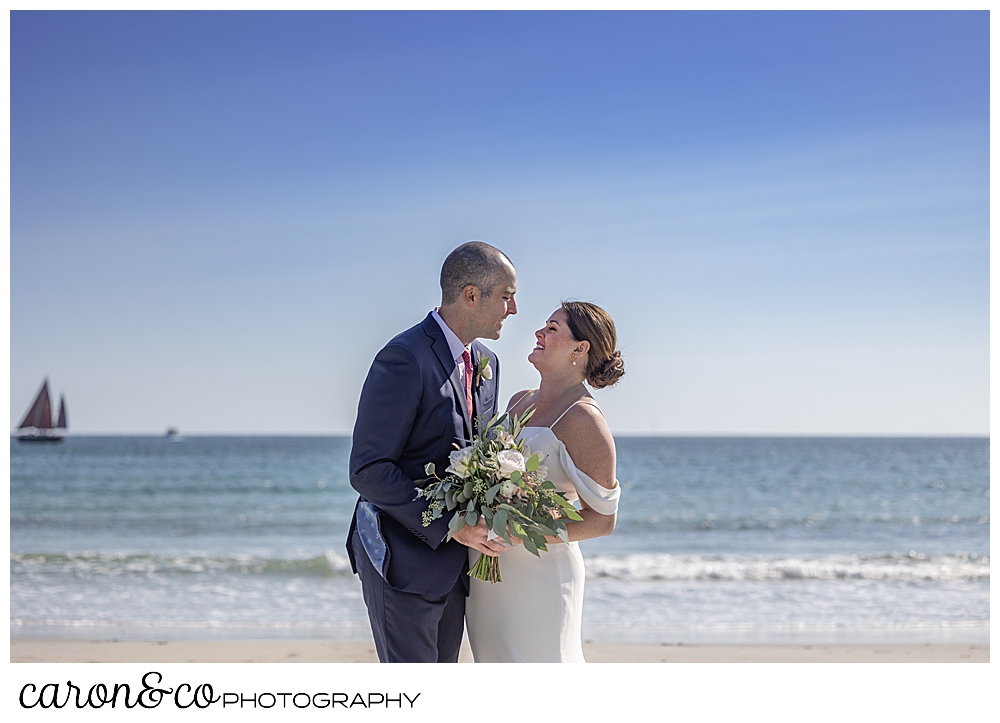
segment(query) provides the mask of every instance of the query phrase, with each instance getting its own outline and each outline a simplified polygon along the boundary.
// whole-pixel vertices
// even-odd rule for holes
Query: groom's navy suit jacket
[[[473,434],[473,420],[467,411],[465,389],[443,331],[430,313],[422,322],[396,336],[377,354],[362,388],[350,459],[350,482],[362,497],[380,509],[379,528],[387,548],[384,577],[390,586],[400,591],[428,595],[444,595],[452,589],[460,576],[467,591],[468,548],[453,540],[445,541],[451,514],[447,512],[428,527],[423,527],[421,514],[427,509],[426,499],[416,498],[416,480],[426,479],[425,464],[434,462],[438,476],[444,476],[454,445],[464,447]],[[499,365],[496,355],[476,340],[471,346],[474,375],[482,356],[489,356],[493,379],[473,381],[474,416],[487,419],[496,414]],[[352,540],[358,512],[354,513],[346,547],[354,570],[358,572]]]

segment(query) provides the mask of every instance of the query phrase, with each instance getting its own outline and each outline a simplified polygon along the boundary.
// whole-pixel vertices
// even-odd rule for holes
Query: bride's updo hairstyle
[[[585,371],[586,379],[593,388],[597,389],[614,385],[624,374],[624,363],[617,348],[615,324],[609,314],[601,308],[591,303],[575,301],[562,302],[562,309],[566,312],[569,329],[575,341],[589,341],[588,363]]]

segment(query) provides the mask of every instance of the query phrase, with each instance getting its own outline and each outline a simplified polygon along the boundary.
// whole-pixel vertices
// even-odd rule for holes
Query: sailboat
[[[67,415],[64,395],[60,395],[60,406],[56,424],[53,428],[51,404],[48,387],[48,379],[46,378],[35,400],[19,426],[17,437],[20,441],[41,442],[58,442],[64,439],[67,426]]]

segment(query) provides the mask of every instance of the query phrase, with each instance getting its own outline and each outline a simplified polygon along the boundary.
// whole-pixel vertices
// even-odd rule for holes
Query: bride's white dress
[[[581,635],[585,574],[584,561],[577,542],[551,544],[536,557],[519,544],[499,556],[502,583],[490,583],[471,578],[471,588],[466,607],[466,622],[469,639],[476,662],[584,662]],[[608,515],[616,512],[620,495],[620,485],[608,490],[576,468],[565,446],[549,427],[528,427],[523,428],[521,435],[531,453],[540,452],[547,456],[548,479],[572,501],[580,499],[597,512]],[[480,553],[470,549],[470,566],[476,562]]]

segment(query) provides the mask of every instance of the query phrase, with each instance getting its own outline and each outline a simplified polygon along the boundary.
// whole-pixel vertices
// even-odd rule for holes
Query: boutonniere
[[[483,356],[479,359],[476,375],[476,384],[477,388],[481,384],[482,380],[490,381],[493,377],[492,369],[490,365],[490,358],[487,356]]]

